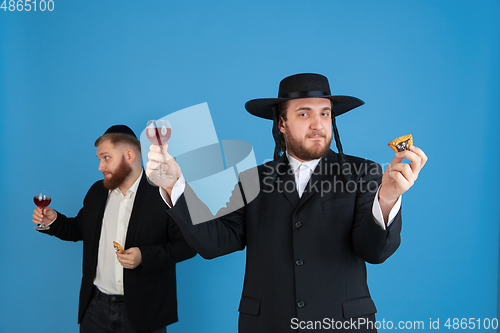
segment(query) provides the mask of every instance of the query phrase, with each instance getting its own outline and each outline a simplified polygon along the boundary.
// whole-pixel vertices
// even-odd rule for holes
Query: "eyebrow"
[[[301,107],[297,109],[293,112],[304,111],[310,111],[313,109],[310,107]],[[330,111],[332,110],[331,107],[325,107],[321,110],[324,111],[328,110]]]
[[[102,152],[100,154],[96,154],[97,157],[101,156],[105,154],[110,154],[106,151]]]

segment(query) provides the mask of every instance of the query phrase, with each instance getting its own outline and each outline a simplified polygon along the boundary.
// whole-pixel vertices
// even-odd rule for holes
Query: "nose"
[[[99,164],[98,170],[102,172],[104,170],[103,161],[100,161]]]
[[[321,130],[323,129],[323,125],[322,120],[320,115],[319,115],[313,114],[310,119],[311,123],[310,124],[310,128],[313,130]]]

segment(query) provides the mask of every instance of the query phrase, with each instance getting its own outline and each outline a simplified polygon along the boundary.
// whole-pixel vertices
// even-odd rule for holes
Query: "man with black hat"
[[[177,309],[175,263],[193,257],[195,253],[186,242],[176,223],[169,219],[165,219],[164,210],[168,208],[158,194],[158,189],[147,181],[141,165],[141,146],[133,131],[125,125],[116,125],[109,128],[95,143],[100,170],[104,176],[104,180],[97,181],[89,190],[84,200],[83,207],[75,218],[69,218],[49,207],[42,210],[37,207],[33,213],[33,223],[49,226],[47,230],[41,231],[64,240],[75,241],[83,240],[83,275],[80,294],[79,313],[80,332],[88,333],[111,332],[138,332],[142,333],[159,332],[166,332],[166,326],[177,321]],[[115,250],[114,242],[118,243],[122,248],[119,252]]]
[[[253,115],[273,120],[273,131],[276,147],[273,161],[257,167],[258,179],[252,179],[252,170],[243,172],[226,207],[220,210],[215,217],[199,217],[209,213],[184,180],[179,167],[164,148],[167,170],[174,178],[162,182],[157,181],[164,199],[172,208],[165,212],[178,223],[187,241],[205,258],[211,258],[247,248],[245,280],[239,310],[239,333],[274,333],[304,331],[376,331],[375,315],[376,309],[367,287],[365,262],[381,263],[394,253],[400,243],[401,222],[400,196],[412,186],[428,157],[416,146],[398,153],[383,174],[380,166],[374,162],[352,156],[344,155],[334,118],[363,104],[362,100],[347,96],[332,96],[327,78],[317,74],[298,74],[283,79],[280,84],[278,98],[255,99],[247,102],[245,107]],[[147,175],[155,173],[162,158],[158,145],[150,147]],[[334,135],[338,152],[333,152],[329,147]],[[250,191],[257,187],[251,182],[257,182],[260,189],[256,195]],[[402,163],[406,157],[411,164]]]

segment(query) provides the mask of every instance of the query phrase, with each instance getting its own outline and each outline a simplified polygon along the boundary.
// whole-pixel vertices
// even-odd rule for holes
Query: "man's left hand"
[[[142,257],[140,249],[137,247],[133,247],[123,251],[122,253],[116,252],[117,258],[118,260],[124,268],[129,269],[133,269],[137,267],[142,261]]]
[[[420,171],[427,161],[427,157],[423,151],[419,148],[412,145],[409,150],[398,152],[385,171],[383,175],[382,182],[379,192],[379,199],[381,206],[390,206],[390,209],[394,205],[398,198],[412,186],[418,177]],[[403,163],[402,162],[404,158],[409,160],[411,164]]]

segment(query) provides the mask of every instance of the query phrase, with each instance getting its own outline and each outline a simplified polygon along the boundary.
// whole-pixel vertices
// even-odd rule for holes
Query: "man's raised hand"
[[[382,201],[387,203],[391,202],[395,203],[396,200],[413,185],[417,178],[420,171],[427,161],[427,157],[423,151],[419,148],[412,145],[409,150],[398,152],[385,171],[382,180],[382,184],[379,193],[379,198],[382,205]],[[402,163],[404,158],[408,159],[410,163]]]
[[[169,193],[174,185],[181,175],[181,170],[179,166],[175,160],[168,152],[168,144],[165,144],[162,146],[163,150],[163,155],[160,146],[156,145],[151,145],[150,150],[148,154],[148,161],[146,165],[146,174],[150,180],[154,184],[163,188]],[[159,172],[160,162],[162,166],[163,173],[171,177],[167,178],[156,178]]]

